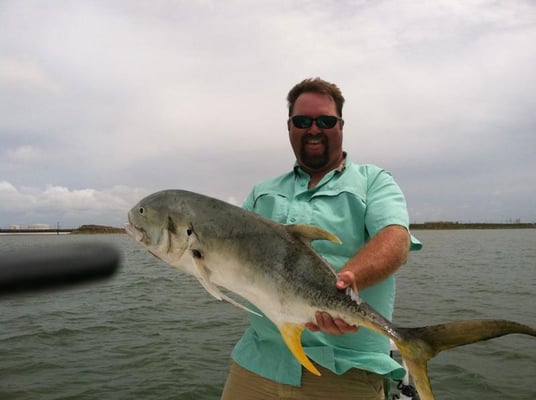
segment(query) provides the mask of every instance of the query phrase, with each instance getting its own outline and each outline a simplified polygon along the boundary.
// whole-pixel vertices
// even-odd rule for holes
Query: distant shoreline
[[[96,225],[83,225],[78,228],[72,231],[73,234],[91,234],[104,233],[109,234],[122,233],[126,233],[125,228],[119,228],[110,226]]]
[[[110,226],[98,225],[83,225],[78,228],[74,229],[0,229],[0,234],[6,235],[10,234],[15,235],[22,234],[26,235],[37,234],[35,235],[44,234],[90,234],[122,234],[126,233],[125,229]]]
[[[435,222],[415,223],[410,224],[410,229],[415,230],[443,230],[466,229],[536,229],[536,223],[463,223],[444,221]]]
[[[477,229],[483,230],[490,229],[536,229],[536,223],[464,223],[444,221],[437,222],[411,223],[410,230],[448,230]],[[122,234],[126,233],[125,229],[110,226],[98,225],[83,225],[75,229],[0,229],[0,235],[12,235],[23,234],[27,235],[34,234],[112,234]]]

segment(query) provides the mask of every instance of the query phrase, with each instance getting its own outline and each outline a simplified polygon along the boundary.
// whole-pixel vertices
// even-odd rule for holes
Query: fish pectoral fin
[[[284,323],[278,327],[283,338],[287,346],[296,359],[309,371],[315,375],[319,376],[321,375],[319,371],[309,359],[305,353],[303,348],[301,344],[301,335],[305,327],[305,324]]]
[[[210,280],[208,271],[200,258],[193,257],[193,262],[196,267],[198,273],[196,276],[201,285],[213,296],[217,299],[221,301],[223,299],[223,295],[220,291]]]
[[[307,244],[308,244],[313,240],[328,240],[335,243],[342,244],[341,240],[335,235],[321,228],[315,226],[303,224],[295,224],[293,225],[285,225],[286,229],[292,234]]]
[[[262,317],[262,315],[254,311],[243,305],[231,298],[222,293],[219,288],[210,281],[209,272],[205,266],[200,259],[194,257],[193,260],[198,272],[197,278],[200,283],[205,289],[209,293],[214,297],[219,300],[224,300],[232,304],[237,307],[260,317]]]
[[[218,290],[218,291],[223,299],[237,307],[242,309],[253,314],[257,316],[262,317],[262,315],[244,305],[225,295]]]

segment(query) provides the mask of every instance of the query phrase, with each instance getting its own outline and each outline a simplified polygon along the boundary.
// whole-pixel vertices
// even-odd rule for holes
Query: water
[[[211,297],[193,280],[158,261],[124,235],[88,235],[44,236],[0,236],[0,252],[15,248],[35,251],[52,243],[79,241],[105,241],[114,243],[123,253],[122,268],[117,276],[107,281],[65,290],[0,298],[0,399],[83,399],[159,399],[218,400],[226,376],[231,349],[246,327],[245,312]],[[398,298],[395,320],[399,325],[416,326],[470,318],[508,318],[536,325],[536,314],[533,297],[536,280],[536,230],[492,230],[488,231],[416,231],[426,248],[412,255],[411,261],[398,272]],[[512,335],[447,351],[432,360],[428,366],[437,400],[462,399],[536,399],[536,342],[530,337]]]

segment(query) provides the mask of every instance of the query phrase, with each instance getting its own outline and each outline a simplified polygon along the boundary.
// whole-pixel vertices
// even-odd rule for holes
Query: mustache
[[[310,141],[319,141],[323,144],[327,144],[327,137],[322,131],[321,133],[315,134],[306,134],[302,136],[301,141],[302,145],[303,145]]]

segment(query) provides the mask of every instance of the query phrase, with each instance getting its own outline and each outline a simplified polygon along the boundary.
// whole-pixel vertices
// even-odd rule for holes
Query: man
[[[349,161],[342,147],[344,121],[342,117],[344,98],[336,85],[318,78],[304,80],[291,89],[287,97],[289,109],[288,129],[290,142],[297,161],[291,172],[256,185],[243,204],[245,208],[281,223],[316,225],[338,236],[342,240],[342,245],[324,241],[314,241],[313,247],[338,273],[337,287],[341,290],[351,288],[386,318],[391,319],[394,303],[395,287],[393,273],[407,260],[409,249],[419,249],[421,244],[408,233],[409,220],[404,196],[389,173],[373,165],[358,165]],[[221,400],[298,399],[384,399],[384,377],[401,378],[405,371],[389,356],[389,340],[383,336],[348,324],[325,313],[317,312],[316,323],[309,323],[302,336],[302,344],[308,357],[315,363],[322,375],[318,377],[303,369],[285,345],[276,327],[266,318],[250,316],[251,325],[232,352],[233,361]]]

